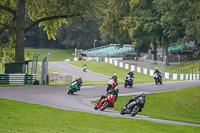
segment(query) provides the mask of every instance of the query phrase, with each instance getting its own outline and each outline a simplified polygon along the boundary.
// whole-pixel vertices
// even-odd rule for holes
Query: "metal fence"
[[[160,70],[158,71],[165,72],[166,66],[166,62],[158,61],[150,60],[148,59],[138,58],[138,66],[144,68],[148,68],[146,69],[154,70],[156,67]]]
[[[36,79],[37,79],[37,75],[35,74],[0,74],[0,84],[18,84],[22,85],[27,84],[33,84]]]
[[[50,84],[54,85],[63,84],[67,84],[72,82],[73,81],[73,77],[71,75],[67,75],[59,73],[53,72],[49,72]]]

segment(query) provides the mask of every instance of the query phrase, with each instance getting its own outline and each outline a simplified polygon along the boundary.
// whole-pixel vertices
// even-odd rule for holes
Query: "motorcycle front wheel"
[[[71,92],[71,88],[70,86],[68,93],[69,95]]]
[[[158,84],[158,79],[155,79],[155,82],[157,86]]]
[[[106,101],[105,101],[100,109],[100,111],[101,111],[105,110],[108,106],[110,104]]]
[[[134,108],[132,110],[130,115],[133,116],[135,116],[139,111],[140,107],[138,106],[134,106]]]
[[[123,107],[120,112],[121,115],[124,115],[126,110],[124,107]]]

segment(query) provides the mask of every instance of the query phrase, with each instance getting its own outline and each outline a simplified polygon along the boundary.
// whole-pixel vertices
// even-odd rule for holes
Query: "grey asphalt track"
[[[110,77],[97,73],[86,70],[86,72],[83,72],[83,69],[72,65],[66,62],[49,62],[49,63],[48,67],[59,71],[65,73],[69,74],[70,75],[78,77],[82,77],[84,79],[94,81],[107,81]]]
[[[200,125],[188,123],[157,119],[151,118],[147,116],[136,115],[135,117],[131,117],[130,115],[120,115],[118,111],[107,109],[104,112],[96,110],[93,109],[94,105],[91,104],[91,100],[97,99],[98,98],[103,94],[105,94],[106,90],[106,85],[93,85],[91,86],[83,86],[81,87],[81,91],[78,92],[73,95],[67,95],[68,87],[59,86],[55,87],[56,86],[48,87],[0,87],[0,98],[5,98],[13,100],[22,101],[24,101],[30,103],[38,104],[60,109],[78,111],[83,112],[87,112],[95,114],[111,116],[112,117],[122,117],[134,119],[138,119],[150,121],[160,123],[180,125],[195,126],[200,127]],[[119,95],[130,95],[143,93],[155,93],[167,91],[171,91],[184,88],[196,86],[200,86],[200,81],[179,81],[177,82],[164,82],[163,85],[156,85],[153,83],[148,83],[134,84],[134,88],[124,88],[123,85],[119,85],[119,91],[120,89]]]

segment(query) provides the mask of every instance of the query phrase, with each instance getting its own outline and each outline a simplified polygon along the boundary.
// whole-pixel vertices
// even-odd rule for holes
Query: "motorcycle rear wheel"
[[[134,106],[134,107],[131,112],[130,114],[131,116],[135,116],[139,111],[140,107],[138,106]]]
[[[110,104],[106,101],[105,101],[100,109],[100,111],[101,111],[105,110],[108,106]]]

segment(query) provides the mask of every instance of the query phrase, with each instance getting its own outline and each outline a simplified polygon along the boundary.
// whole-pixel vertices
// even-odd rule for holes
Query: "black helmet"
[[[120,89],[115,88],[117,89],[114,89],[114,93],[118,94],[119,90]]]
[[[138,96],[145,97],[146,97],[146,94],[144,93],[143,93]]]

